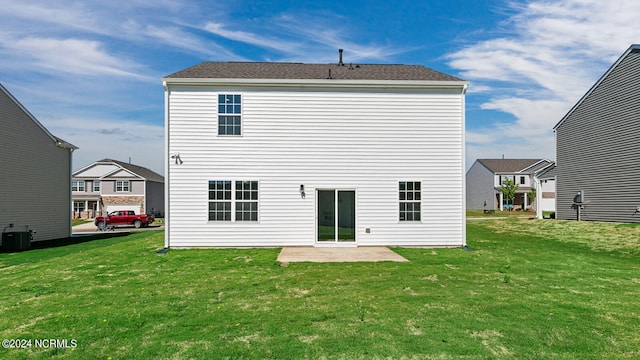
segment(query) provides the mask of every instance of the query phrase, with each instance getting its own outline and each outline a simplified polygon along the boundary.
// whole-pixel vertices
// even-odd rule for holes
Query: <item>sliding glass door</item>
[[[355,242],[355,191],[351,190],[317,190],[317,241],[326,243],[331,242]]]

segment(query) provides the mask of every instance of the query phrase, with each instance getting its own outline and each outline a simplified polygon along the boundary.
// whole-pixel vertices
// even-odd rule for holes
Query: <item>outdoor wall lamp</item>
[[[300,191],[299,189],[301,196],[301,198],[305,199],[304,198],[306,197],[304,185],[302,183],[300,186]]]
[[[176,165],[180,165],[184,163],[183,162],[180,157],[180,153],[177,153],[173,155],[172,154],[171,159],[175,159],[175,163]]]

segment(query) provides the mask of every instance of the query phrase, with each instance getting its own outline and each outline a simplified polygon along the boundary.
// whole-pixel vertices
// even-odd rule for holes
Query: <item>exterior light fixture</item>
[[[171,159],[175,159],[175,163],[176,165],[180,165],[184,163],[183,162],[180,157],[180,153],[177,153],[173,155],[172,154]]]
[[[305,191],[304,184],[301,184],[300,186],[300,190],[299,190],[301,195],[301,199],[302,198],[304,199],[306,196]]]

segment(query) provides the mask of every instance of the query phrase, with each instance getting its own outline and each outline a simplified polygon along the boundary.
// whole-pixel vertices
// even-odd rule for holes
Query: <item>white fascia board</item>
[[[389,89],[460,89],[463,95],[466,91],[469,82],[465,81],[393,80],[355,80],[333,79],[265,79],[211,78],[162,78],[165,89],[170,85],[201,85],[230,86],[264,87],[311,88],[356,88]]]
[[[138,177],[137,178],[142,180],[146,180],[145,178],[134,172],[128,169],[127,169],[116,163],[111,163],[114,165],[118,167],[118,169],[114,169],[114,170],[103,175],[100,179],[105,179],[113,175],[118,172],[123,171],[131,175],[131,179],[132,178]]]

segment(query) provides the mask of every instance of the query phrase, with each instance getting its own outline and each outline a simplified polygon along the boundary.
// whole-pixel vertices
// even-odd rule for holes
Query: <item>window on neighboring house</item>
[[[130,181],[128,180],[117,180],[116,183],[116,192],[129,192],[130,190]]]
[[[85,205],[84,201],[75,201],[73,204],[75,214],[76,213],[81,213],[85,211],[85,209],[84,205]]]
[[[525,184],[525,176],[520,176],[520,184],[523,185]]]
[[[405,182],[399,182],[399,203],[400,207],[399,216],[400,221],[421,221],[421,183],[414,181],[407,181]]]
[[[234,135],[238,136],[241,135],[241,116],[242,112],[241,99],[241,95],[235,94],[218,94],[218,135],[232,136]]]
[[[235,184],[236,185],[235,192],[236,207],[235,211],[236,217],[236,221],[258,221],[258,181],[236,181]]]
[[[232,192],[231,185],[232,185],[231,181],[209,181],[209,215],[208,217],[210,221],[231,221],[231,196]]]
[[[72,191],[76,191],[83,192],[85,191],[85,181],[83,180],[79,180],[81,181],[72,181]]]
[[[95,192],[99,192],[100,190],[100,181],[98,180],[94,180],[93,183],[93,191]]]

